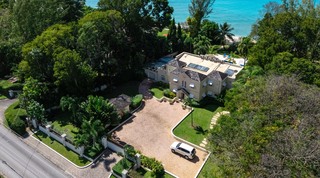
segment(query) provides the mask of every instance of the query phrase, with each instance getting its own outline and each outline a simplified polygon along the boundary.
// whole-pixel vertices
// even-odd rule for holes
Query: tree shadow
[[[201,126],[196,126],[195,125],[194,130],[196,130],[196,134],[199,134],[206,135],[208,132],[207,128],[205,131]]]

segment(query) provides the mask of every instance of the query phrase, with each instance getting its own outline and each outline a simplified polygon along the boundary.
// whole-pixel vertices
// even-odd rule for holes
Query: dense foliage
[[[273,3],[266,6],[266,13],[263,18],[253,27],[252,36],[258,41],[251,50],[249,54],[249,65],[258,65],[264,69],[280,74],[295,74],[304,82],[320,86],[320,67],[319,63],[320,47],[320,32],[319,34],[320,18],[319,16],[320,12],[319,5],[316,5],[313,0],[302,1],[300,4],[298,1],[290,0],[291,1],[286,1],[281,5]]]
[[[320,136],[319,132],[320,126],[319,118],[320,96],[319,88],[298,82],[296,78],[270,75],[266,77],[258,77],[234,88],[237,92],[228,92],[227,97],[232,98],[226,102],[226,108],[231,112],[231,116],[224,116],[218,120],[217,124],[212,131],[209,139],[211,144],[211,149],[214,155],[213,161],[218,165],[222,173],[228,177],[240,176],[261,177],[316,177],[319,175],[320,155],[319,142]]]

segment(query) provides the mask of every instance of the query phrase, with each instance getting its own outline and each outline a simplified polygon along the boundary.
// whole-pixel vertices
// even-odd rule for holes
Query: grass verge
[[[49,137],[45,134],[40,131],[34,134],[35,139],[36,138],[45,144],[59,153],[72,162],[78,166],[84,166],[89,164],[90,162],[90,161],[84,158],[78,157],[80,156],[71,150],[65,147],[57,141]]]
[[[164,94],[163,90],[161,90],[158,88],[151,88],[150,90],[155,97],[159,99],[163,97],[164,95]]]
[[[174,130],[173,133],[177,136],[181,138],[197,145],[201,143],[203,139],[207,137],[210,127],[211,120],[213,116],[216,112],[220,111],[221,109],[219,106],[215,105],[208,105],[203,108],[198,107],[194,107],[194,111],[187,116]],[[193,127],[192,124],[192,119],[193,121]]]
[[[25,134],[26,133],[25,128],[24,118],[27,116],[26,110],[20,108],[19,101],[16,101],[16,102],[9,106],[5,111],[5,118],[4,125],[11,128],[13,130],[21,135]]]

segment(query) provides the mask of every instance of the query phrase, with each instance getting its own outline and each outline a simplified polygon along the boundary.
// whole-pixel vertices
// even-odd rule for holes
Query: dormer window
[[[196,86],[192,83],[191,82],[189,86],[192,88],[194,88]]]
[[[178,82],[178,78],[173,78],[174,83],[175,82]]]
[[[208,83],[208,85],[212,86],[213,85],[213,81],[211,80],[209,80]]]

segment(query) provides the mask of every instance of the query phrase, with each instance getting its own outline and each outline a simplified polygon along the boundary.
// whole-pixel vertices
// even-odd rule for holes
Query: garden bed
[[[112,169],[113,173],[119,176],[123,175],[122,174],[122,172],[124,169],[128,170],[132,169],[130,168],[135,164],[133,163],[127,159],[125,158],[121,159]]]

